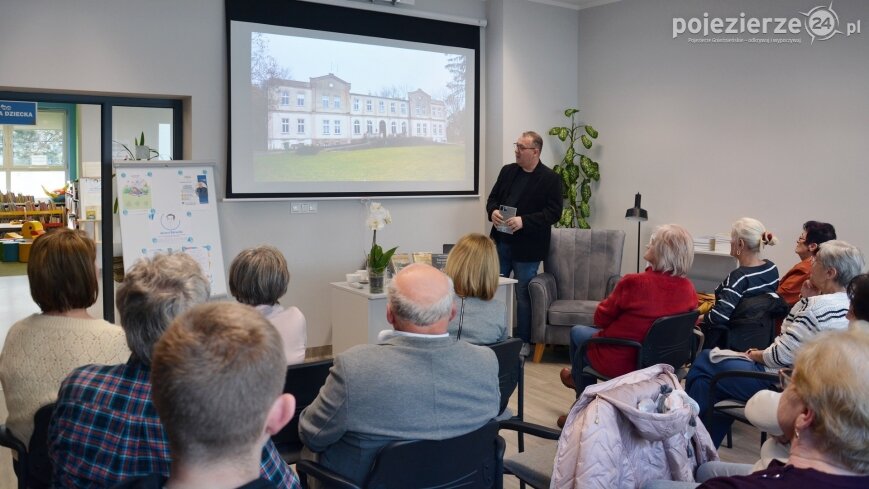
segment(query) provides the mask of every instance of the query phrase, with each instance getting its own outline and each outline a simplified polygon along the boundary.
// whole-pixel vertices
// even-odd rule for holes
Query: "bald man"
[[[428,265],[414,264],[403,268],[389,285],[386,317],[396,332],[381,344],[356,346],[337,356],[324,386],[315,401],[301,413],[299,429],[302,440],[309,449],[319,453],[319,462],[357,483],[362,483],[379,448],[393,440],[438,440],[452,438],[475,430],[497,415],[500,400],[497,360],[492,350],[449,338],[448,323],[456,313],[452,281],[445,274]]]

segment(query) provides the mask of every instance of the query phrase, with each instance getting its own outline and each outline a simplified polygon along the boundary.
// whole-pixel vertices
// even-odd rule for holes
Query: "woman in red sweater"
[[[693,264],[693,240],[686,228],[673,224],[666,224],[655,229],[643,257],[650,264],[643,273],[626,275],[620,280],[611,294],[598,305],[594,317],[595,326],[576,325],[571,329],[570,354],[574,369],[563,369],[561,373],[562,382],[581,393],[585,386],[595,382],[594,378],[585,379],[581,373],[581,364],[589,364],[600,373],[613,378],[635,370],[638,351],[634,348],[620,346],[591,344],[587,350],[585,359],[578,358],[577,351],[592,337],[622,338],[642,342],[654,321],[660,317],[687,312],[697,307],[697,296],[692,283],[685,277]]]

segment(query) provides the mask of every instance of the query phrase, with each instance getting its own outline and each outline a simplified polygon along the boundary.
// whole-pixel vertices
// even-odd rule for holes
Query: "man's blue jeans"
[[[741,370],[746,371],[765,372],[765,367],[761,364],[749,360],[735,359],[729,359],[713,364],[709,359],[710,350],[703,350],[696,358],[686,378],[685,385],[685,391],[699,404],[701,416],[704,416],[711,403],[716,403],[724,399],[734,399],[746,402],[759,391],[773,387],[776,383],[757,379],[738,377],[724,379],[716,384],[716,391],[710,396],[711,381],[713,376],[720,372]],[[712,415],[707,421],[706,427],[715,446],[719,446],[730,428],[733,418],[721,415]]]
[[[497,246],[500,268],[500,276],[509,277],[512,271],[513,276],[518,282],[515,287],[517,308],[516,337],[520,338],[527,343],[531,343],[531,308],[528,287],[530,280],[537,275],[540,261],[526,262],[512,261],[510,244],[499,242]]]

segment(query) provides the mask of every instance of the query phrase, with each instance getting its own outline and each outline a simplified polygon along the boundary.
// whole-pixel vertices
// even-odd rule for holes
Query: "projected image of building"
[[[447,116],[445,102],[434,99],[423,90],[415,90],[408,93],[406,97],[389,97],[352,93],[350,83],[330,73],[324,76],[310,78],[308,82],[281,79],[271,80],[271,101],[267,117],[268,148],[272,150],[291,149],[301,146],[328,146],[353,144],[376,138],[393,138],[404,137],[421,138],[439,143],[447,143]]]

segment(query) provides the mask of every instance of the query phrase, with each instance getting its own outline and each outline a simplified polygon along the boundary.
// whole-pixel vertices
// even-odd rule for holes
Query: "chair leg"
[[[732,437],[732,427],[729,427],[728,430],[726,437],[726,446],[729,450],[733,448]]]
[[[533,362],[536,363],[540,363],[544,351],[545,345],[546,344],[540,343],[535,344],[535,348],[533,356]]]

